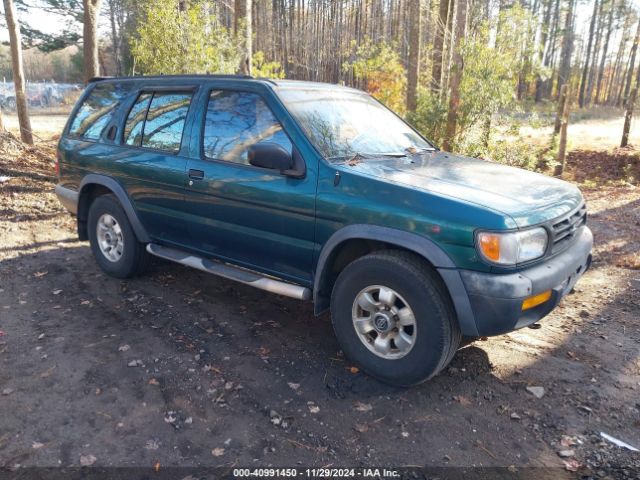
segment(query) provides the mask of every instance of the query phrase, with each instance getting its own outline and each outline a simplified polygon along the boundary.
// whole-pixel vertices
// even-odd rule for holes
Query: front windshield
[[[330,160],[345,160],[355,156],[400,155],[410,152],[433,149],[431,145],[399,118],[367,94],[356,91],[337,88],[333,89],[292,89],[284,88],[278,90],[278,94],[288,109],[301,125],[311,141],[324,157]]]

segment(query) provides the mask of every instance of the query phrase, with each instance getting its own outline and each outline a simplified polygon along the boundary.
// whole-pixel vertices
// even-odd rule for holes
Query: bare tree
[[[630,92],[633,74],[638,45],[640,42],[640,21],[639,21],[631,50],[629,62],[624,89],[624,92],[622,96],[619,100],[619,105],[623,102],[625,102],[628,97]]]
[[[447,26],[447,21],[449,13],[450,4],[454,0],[440,0],[439,11],[436,27],[436,34],[433,47],[432,74],[432,90],[436,91],[441,88],[441,84],[444,44],[445,34]]]
[[[456,10],[455,29],[452,40],[452,65],[449,82],[450,88],[450,93],[447,117],[447,121],[443,146],[444,150],[451,150],[456,133],[460,100],[460,87],[464,65],[460,47],[466,32],[467,0],[457,0]]]
[[[252,29],[252,0],[235,0],[235,20],[234,27],[236,35],[241,36],[243,47],[243,53],[239,67],[239,73],[247,75],[251,75],[252,59],[252,38],[253,34]]]
[[[604,41],[602,54],[597,74],[596,87],[595,102],[598,103],[600,98],[600,94],[603,80],[605,67],[609,45],[609,43],[612,31],[613,21],[613,16],[615,8],[615,0],[612,0],[609,13],[607,25],[606,35]]]
[[[562,43],[560,67],[558,73],[558,94],[562,85],[569,82],[571,71],[571,58],[573,53],[574,33],[574,14],[575,0],[569,0],[565,23]]]
[[[558,113],[560,122],[559,135],[560,133],[557,159],[557,163],[554,170],[554,175],[560,177],[563,175],[566,163],[567,134],[569,115],[568,86],[566,83],[562,85],[559,96],[559,106]]]
[[[590,24],[586,54],[586,57],[582,72],[579,95],[579,107],[583,109],[585,102],[585,95],[590,64],[591,51],[594,38],[595,26],[598,15],[598,0],[595,0],[593,13]]]
[[[16,106],[18,117],[21,137],[22,141],[28,144],[33,144],[33,137],[31,127],[25,90],[26,86],[23,65],[21,39],[16,10],[13,0],[3,0],[7,26],[9,33],[12,64],[12,70],[15,89]]]
[[[98,17],[102,0],[83,0],[83,42],[84,64],[84,73],[85,83],[91,79],[100,75],[97,28]]]
[[[407,83],[407,91],[406,106],[408,112],[415,112],[417,105],[417,90],[419,75],[420,60],[422,36],[422,4],[421,0],[414,0],[410,2],[410,10],[409,15],[410,19],[409,42],[409,53]]]
[[[636,84],[631,93],[627,101],[627,105],[625,115],[625,119],[623,129],[623,133],[620,146],[625,148],[628,144],[628,141],[631,124],[633,113],[638,91],[638,85]]]

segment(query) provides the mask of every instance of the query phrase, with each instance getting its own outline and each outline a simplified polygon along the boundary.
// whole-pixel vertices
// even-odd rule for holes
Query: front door
[[[198,142],[199,158],[189,160],[187,167],[186,209],[189,213],[189,230],[193,246],[206,254],[250,268],[300,283],[310,283],[314,244],[316,168],[308,164],[305,178],[291,178],[276,171],[249,165],[247,152],[250,146],[263,142],[277,143],[293,155],[299,155],[273,110],[280,108],[273,100],[251,91],[215,89],[207,92],[201,115],[203,123],[201,135]]]

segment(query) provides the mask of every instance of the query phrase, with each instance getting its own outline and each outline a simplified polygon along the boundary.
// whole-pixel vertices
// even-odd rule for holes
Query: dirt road
[[[594,264],[570,297],[536,330],[529,329],[475,343],[459,351],[450,368],[430,382],[411,389],[394,389],[361,374],[341,355],[328,317],[314,318],[310,305],[259,291],[176,265],[158,262],[148,275],[125,282],[106,277],[96,266],[87,244],[76,240],[74,223],[52,195],[51,167],[42,156],[27,152],[0,154],[0,176],[11,177],[0,186],[0,466],[78,466],[81,462],[104,466],[249,466],[306,466],[387,465],[556,467],[554,478],[577,475],[566,470],[612,478],[633,478],[640,469],[640,454],[621,449],[599,436],[602,431],[640,448],[640,271],[632,269],[640,243],[640,189],[632,186],[605,187],[586,192],[597,243]],[[545,388],[541,399],[527,391],[528,385]]]

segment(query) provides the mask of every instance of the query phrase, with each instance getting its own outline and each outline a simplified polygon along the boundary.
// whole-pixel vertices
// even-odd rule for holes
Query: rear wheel
[[[453,308],[447,292],[436,272],[420,257],[408,252],[390,250],[372,253],[352,262],[340,273],[333,290],[331,302],[332,321],[339,342],[346,355],[369,374],[387,383],[400,386],[408,386],[427,380],[441,371],[451,360],[460,343],[460,333]]]
[[[103,195],[94,200],[90,207],[88,217],[88,231],[91,248],[95,259],[105,273],[117,278],[128,278],[144,271],[148,265],[150,257],[145,249],[145,245],[139,242],[123,209],[114,195]]]

